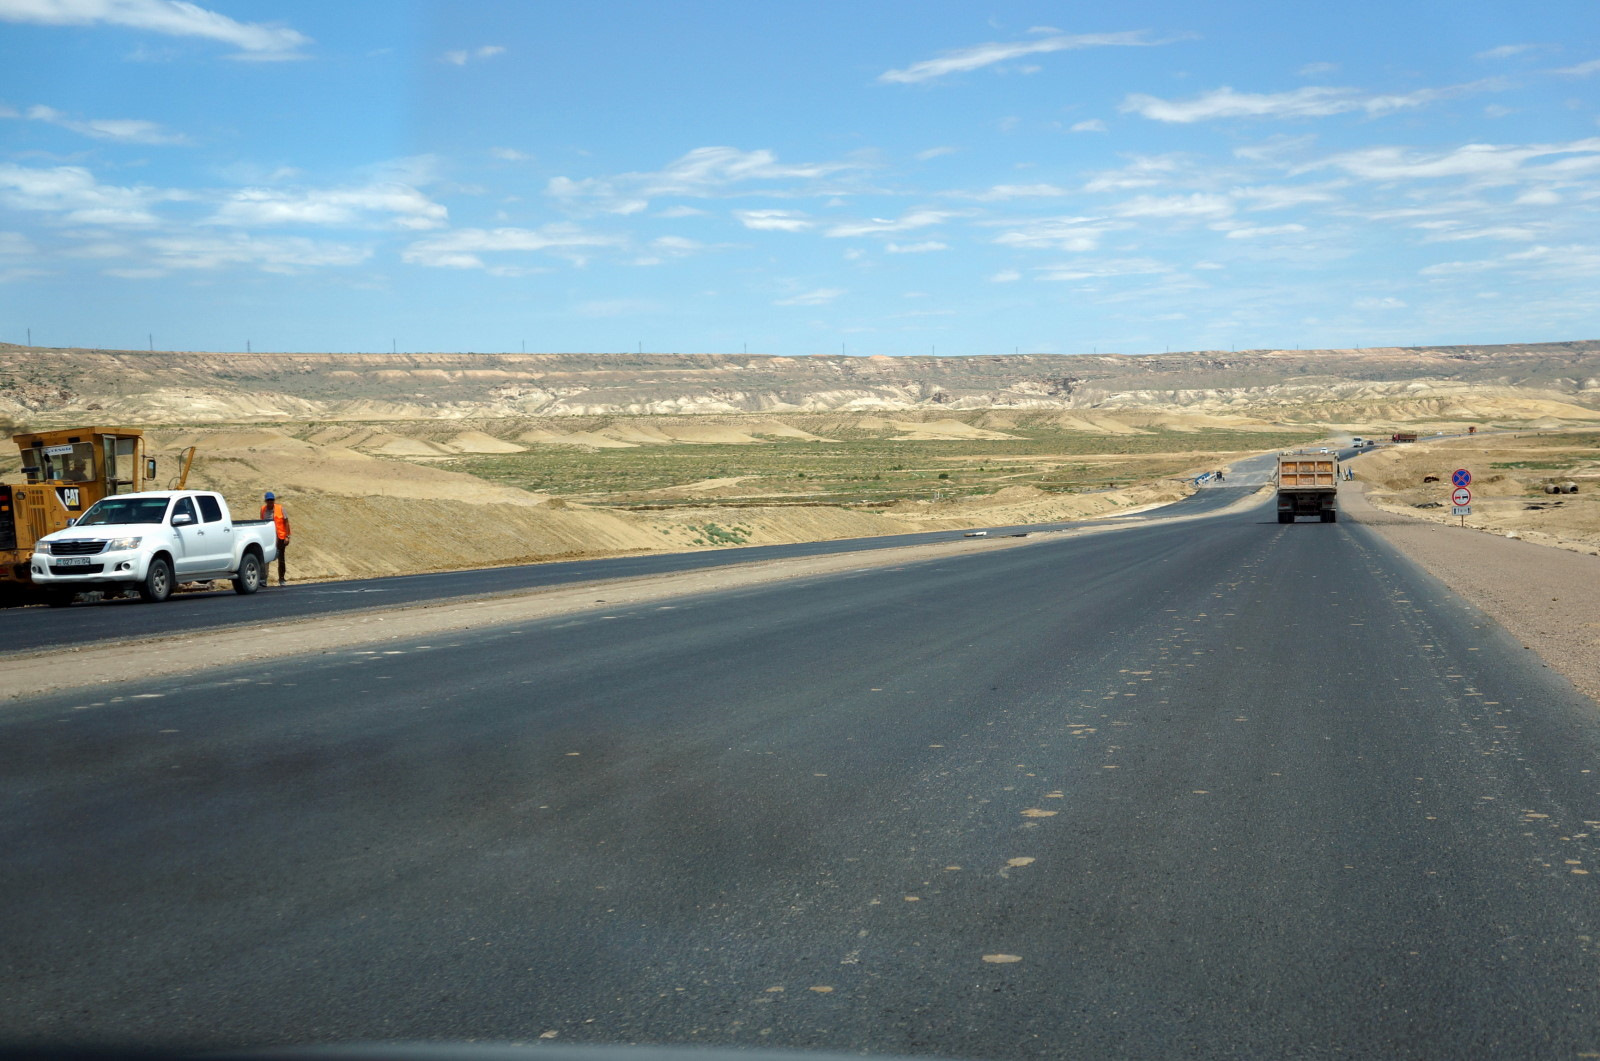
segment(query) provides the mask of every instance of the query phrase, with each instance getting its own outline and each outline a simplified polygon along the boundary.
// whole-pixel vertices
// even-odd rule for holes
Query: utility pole
[[[392,337],[391,344],[391,353],[393,354],[397,353],[397,340]]]
[[[27,344],[30,348],[32,346],[31,337],[31,327],[27,329]]]
[[[153,353],[153,333],[147,334],[148,346],[149,351]]]
[[[252,350],[251,341],[247,339],[247,355],[253,352]]]

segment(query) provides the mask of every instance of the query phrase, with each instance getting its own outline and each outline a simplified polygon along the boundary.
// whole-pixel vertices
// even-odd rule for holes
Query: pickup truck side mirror
[[[186,513],[181,513],[173,516],[171,520],[171,525],[176,526],[182,526],[194,523],[194,517]]]

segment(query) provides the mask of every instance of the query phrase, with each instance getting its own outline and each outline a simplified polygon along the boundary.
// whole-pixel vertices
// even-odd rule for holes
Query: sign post
[[[1451,497],[1453,508],[1451,513],[1462,517],[1461,527],[1465,527],[1465,517],[1471,514],[1470,506],[1472,497],[1471,491],[1466,486],[1457,486],[1453,491]]]

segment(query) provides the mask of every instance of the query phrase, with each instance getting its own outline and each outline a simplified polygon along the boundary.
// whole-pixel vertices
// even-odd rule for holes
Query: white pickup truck
[[[254,594],[266,581],[267,565],[277,558],[276,531],[271,520],[234,521],[220,493],[186,490],[120,494],[100,499],[68,528],[48,534],[36,542],[30,562],[31,580],[53,606],[69,605],[77,592],[135,589],[144,601],[164,601],[180,583],[230,579],[237,593]]]

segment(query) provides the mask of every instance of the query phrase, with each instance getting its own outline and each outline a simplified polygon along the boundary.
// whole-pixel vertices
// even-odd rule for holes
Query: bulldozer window
[[[77,443],[68,445],[47,447],[40,453],[41,461],[40,478],[47,481],[88,482],[96,477],[96,465],[94,447],[89,443]]]

